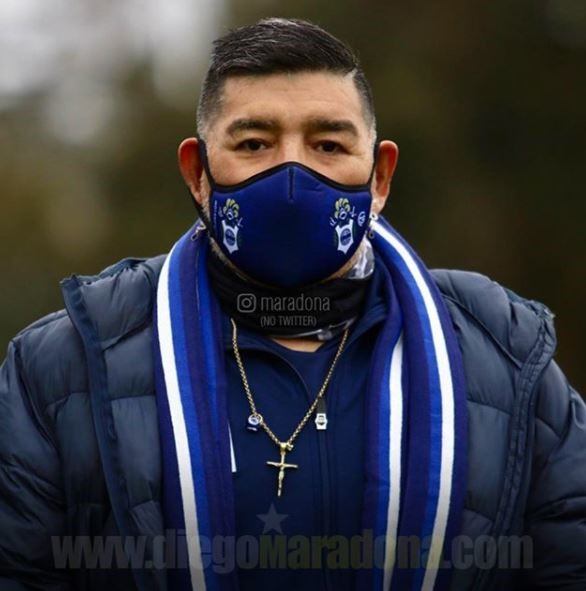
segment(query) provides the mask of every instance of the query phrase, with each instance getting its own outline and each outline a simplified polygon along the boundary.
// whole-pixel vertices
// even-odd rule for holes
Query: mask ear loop
[[[369,186],[373,178],[376,167],[380,144],[380,140],[376,140],[373,149],[373,164],[369,178],[367,183]],[[378,214],[371,211],[369,214],[369,221],[367,235],[369,239],[375,238],[375,232],[372,228],[372,222],[378,220]]]
[[[373,163],[366,185],[370,185],[376,169],[377,160],[380,144],[380,140],[375,140],[375,141],[373,149]]]
[[[198,151],[200,156],[200,160],[207,176],[211,187],[216,189],[216,183],[211,172],[207,152],[207,146],[204,140],[198,137]]]
[[[209,235],[215,238],[211,221],[204,209],[194,197],[188,186],[187,190],[191,200],[203,225],[203,228],[200,224],[194,233],[191,237],[191,240],[195,240],[200,231],[206,228],[209,234]],[[205,142],[202,138],[198,138],[198,150],[201,162],[213,190],[215,183],[210,171]]]

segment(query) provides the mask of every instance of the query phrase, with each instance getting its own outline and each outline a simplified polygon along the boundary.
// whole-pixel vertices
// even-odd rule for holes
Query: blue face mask
[[[215,182],[210,170],[204,141],[199,140],[200,156],[211,187],[210,202],[210,220],[198,206],[200,214],[210,233],[228,259],[238,268],[253,279],[268,285],[287,288],[308,285],[324,279],[340,269],[355,253],[368,227],[372,198],[370,187],[374,166],[366,183],[362,185],[346,185],[338,183],[306,166],[296,162],[286,162],[261,172],[237,184],[225,186]],[[375,149],[375,160],[378,144]]]

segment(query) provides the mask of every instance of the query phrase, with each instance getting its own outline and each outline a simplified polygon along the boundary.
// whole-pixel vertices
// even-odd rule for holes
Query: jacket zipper
[[[555,347],[555,341],[550,334],[545,320],[544,320],[535,344],[519,374],[519,384],[524,385],[517,390],[519,401],[513,413],[512,420],[516,423],[512,433],[522,432],[525,427],[525,437],[530,430],[534,419],[532,408],[532,400],[535,393],[535,389],[542,372],[551,358]],[[492,534],[495,539],[509,532],[509,528],[514,519],[513,510],[507,519],[499,516],[505,508],[509,509],[513,503],[517,504],[518,487],[511,484],[509,490],[505,491],[500,503],[496,521]],[[531,450],[532,443],[523,438],[520,442],[509,440],[509,460],[517,467],[527,460],[527,449]],[[471,589],[478,591],[491,588],[492,581],[496,575],[495,568],[487,570],[478,570]],[[507,484],[505,474],[504,490]],[[531,376],[530,380],[525,378]]]
[[[321,483],[322,505],[322,522],[323,536],[328,537],[331,531],[331,505],[330,470],[328,458],[326,435],[327,430],[317,430],[318,443],[319,445]],[[327,550],[322,549],[322,569],[324,577],[324,583],[326,591],[331,591],[333,588],[330,571],[327,567]],[[323,403],[325,412],[326,401],[324,399]],[[332,387],[330,383],[330,392]]]
[[[321,488],[321,494],[322,536],[327,538],[330,534],[331,530],[331,503],[330,470],[326,436],[327,430],[320,430],[315,428],[317,434],[319,453]],[[324,586],[324,591],[333,591],[334,587],[331,578],[331,574],[327,566],[326,558],[327,549],[322,548],[321,555],[321,569],[323,574]],[[307,387],[302,377],[295,367],[286,361],[292,367],[299,377],[307,393],[308,393]],[[333,392],[336,374],[334,371],[328,390]],[[322,403],[320,403],[325,413],[327,406],[325,395]]]
[[[332,513],[330,477],[330,466],[327,442],[326,429],[321,430],[317,429],[320,457],[322,485],[322,499],[323,517],[322,524],[324,536],[329,537],[332,532]],[[325,591],[331,591],[335,588],[331,572],[323,555],[327,558],[327,550],[322,551],[322,568],[324,575]],[[327,392],[331,393],[337,391],[337,386],[340,380],[340,374],[341,370],[339,366],[332,376]],[[327,393],[323,400],[323,412],[326,413],[327,405]],[[355,340],[346,347],[344,352],[346,353]]]
[[[322,536],[329,536],[331,525],[330,512],[331,508],[330,497],[329,466],[326,441],[326,430],[320,430],[313,426],[313,428],[317,433],[319,453],[321,485],[322,525]],[[324,591],[333,591],[334,588],[331,579],[331,575],[324,559],[324,555],[327,550],[322,549],[321,556],[321,569],[323,574],[324,586]],[[306,394],[310,395],[306,384],[298,370],[286,359],[279,356],[294,372],[298,377],[302,384]],[[336,377],[336,372],[334,372],[328,390],[333,391],[333,383],[337,382]],[[326,404],[324,396],[323,404]],[[312,421],[310,424],[315,425]]]

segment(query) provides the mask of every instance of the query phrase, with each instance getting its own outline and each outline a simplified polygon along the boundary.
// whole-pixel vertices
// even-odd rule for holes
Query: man
[[[168,254],[148,259],[124,259],[95,276],[73,276],[62,282],[65,308],[26,327],[11,341],[0,375],[0,589],[7,589],[436,589],[585,589],[586,577],[586,408],[553,359],[555,344],[552,315],[544,305],[524,299],[477,273],[428,270],[382,215],[399,154],[395,142],[378,140],[370,88],[354,55],[344,44],[316,25],[298,20],[266,19],[217,39],[200,97],[197,138],[188,138],[179,146],[179,166],[201,219],[181,236]]]

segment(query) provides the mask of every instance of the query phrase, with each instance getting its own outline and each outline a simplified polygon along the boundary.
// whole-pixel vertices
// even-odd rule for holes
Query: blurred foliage
[[[401,155],[385,215],[416,249],[430,267],[464,268],[484,273],[526,297],[545,302],[555,314],[559,343],[557,359],[577,389],[586,393],[586,368],[582,363],[585,327],[582,304],[586,299],[584,221],[586,210],[581,183],[586,153],[586,79],[583,72],[586,49],[586,7],[583,0],[401,2],[368,0],[340,3],[321,0],[245,2],[238,0],[226,7],[226,22],[217,32],[270,15],[299,17],[316,21],[357,49],[375,93],[379,136],[397,141]],[[166,251],[196,215],[176,167],[176,148],[181,139],[194,134],[196,98],[207,55],[193,55],[193,70],[186,75],[184,93],[192,93],[191,105],[162,99],[153,81],[152,64],[148,60],[128,66],[112,83],[114,113],[89,143],[66,141],[43,125],[46,97],[41,91],[0,112],[0,172],[3,214],[0,220],[4,274],[0,300],[0,334],[6,343],[15,332],[41,315],[63,306],[57,281],[73,272],[91,274],[125,256],[149,256]]]

